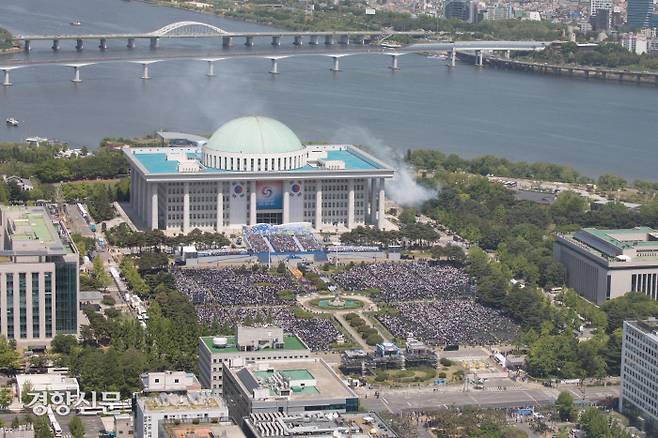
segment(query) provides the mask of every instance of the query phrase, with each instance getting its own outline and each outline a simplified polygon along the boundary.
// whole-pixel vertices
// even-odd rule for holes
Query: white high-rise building
[[[15,340],[19,347],[44,347],[49,345],[53,337],[58,334],[78,335],[79,331],[79,254],[63,224],[50,216],[47,210],[42,207],[3,207],[0,211],[0,284],[0,334],[11,340]]]
[[[619,401],[619,408],[621,412],[634,417],[639,416],[653,424],[655,429],[658,425],[658,320],[652,319],[643,321],[624,321],[623,330],[621,374],[621,385]]]

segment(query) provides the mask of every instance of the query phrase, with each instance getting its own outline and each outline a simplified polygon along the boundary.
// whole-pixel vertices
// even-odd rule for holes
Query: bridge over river
[[[143,33],[97,34],[85,34],[29,35],[16,35],[15,40],[22,41],[25,51],[30,52],[32,41],[52,40],[52,50],[56,51],[60,50],[60,42],[68,40],[76,42],[75,47],[80,52],[84,47],[86,41],[99,40],[99,50],[107,50],[109,40],[127,40],[127,48],[136,48],[136,40],[148,40],[151,48],[157,48],[161,39],[190,38],[216,38],[221,40],[224,47],[230,47],[234,38],[244,38],[244,44],[249,47],[254,45],[254,38],[271,37],[273,46],[281,45],[281,37],[292,37],[294,46],[303,45],[305,37],[309,39],[308,43],[312,45],[318,45],[323,37],[325,45],[332,45],[336,43],[345,45],[355,42],[362,44],[375,38],[382,40],[388,39],[392,36],[431,37],[436,34],[426,31],[409,31],[405,32],[389,31],[305,31],[301,32],[291,31],[239,32],[230,32],[210,24],[193,21],[183,21],[169,24],[151,32]]]
[[[11,86],[10,71],[22,68],[57,65],[72,68],[73,72],[72,82],[82,82],[80,72],[83,67],[99,64],[125,62],[142,65],[141,79],[150,79],[149,66],[156,63],[178,60],[185,60],[206,62],[208,66],[207,75],[210,77],[215,76],[215,63],[236,58],[258,58],[267,60],[271,63],[269,73],[279,75],[279,61],[287,58],[309,56],[323,56],[331,59],[330,71],[340,72],[340,60],[346,56],[367,55],[383,55],[391,58],[390,68],[395,71],[400,68],[399,57],[407,54],[433,52],[448,52],[447,65],[454,68],[458,50],[475,55],[475,65],[483,66],[484,53],[501,53],[508,58],[512,51],[531,51],[542,50],[548,46],[550,42],[522,41],[450,41],[446,42],[432,42],[415,44],[393,48],[363,45],[343,46],[338,51],[330,45],[322,47],[258,50],[250,47],[239,50],[222,50],[199,53],[198,51],[176,52],[169,53],[164,49],[146,54],[125,54],[76,57],[67,58],[42,56],[35,59],[30,57],[8,61],[5,65],[0,65],[0,69],[3,73],[3,86]]]

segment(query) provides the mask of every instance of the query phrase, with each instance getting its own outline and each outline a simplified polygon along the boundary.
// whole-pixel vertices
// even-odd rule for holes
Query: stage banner
[[[256,201],[258,210],[274,210],[283,208],[283,201],[282,184],[279,180],[278,182],[256,181]]]

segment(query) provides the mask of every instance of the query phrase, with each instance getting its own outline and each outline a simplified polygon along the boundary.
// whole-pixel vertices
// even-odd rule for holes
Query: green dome
[[[220,127],[211,137],[205,147],[211,150],[232,153],[259,154],[288,153],[302,150],[304,147],[293,131],[279,121],[267,117],[253,116],[248,116],[231,120]]]

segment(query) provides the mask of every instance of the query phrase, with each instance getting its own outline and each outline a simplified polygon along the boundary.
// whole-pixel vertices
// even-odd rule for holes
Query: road
[[[7,60],[3,65],[12,66],[33,66],[54,64],[59,65],[82,63],[104,63],[111,62],[186,60],[244,58],[259,58],[299,56],[330,56],[336,54],[344,55],[357,54],[376,54],[389,53],[393,51],[369,46],[347,47],[342,46],[330,48],[323,47],[303,48],[280,48],[276,47],[263,49],[255,48],[242,48],[207,50],[174,50],[128,52],[122,51],[117,53],[94,51],[75,53],[65,53],[58,55],[53,55],[46,53],[36,53],[27,57]]]
[[[577,387],[565,387],[560,389],[546,388],[532,388],[501,391],[479,391],[475,390],[466,392],[458,390],[439,390],[435,391],[429,389],[380,390],[380,398],[375,398],[372,391],[360,390],[361,402],[365,408],[376,412],[385,411],[396,413],[404,411],[456,406],[475,405],[486,408],[547,405],[554,403],[560,391],[565,390],[572,392],[577,400],[597,402],[610,397],[617,397],[619,393],[619,387],[615,386],[585,388],[585,398]]]

